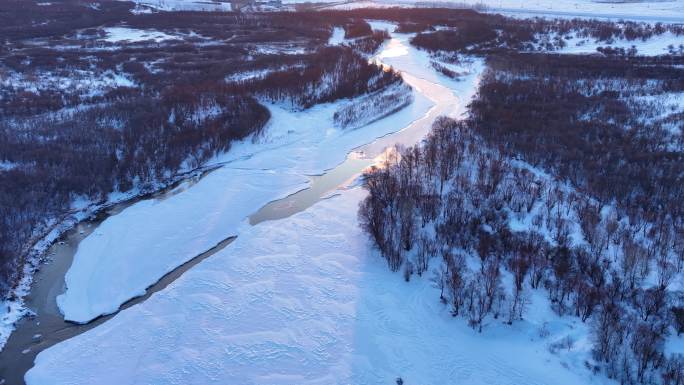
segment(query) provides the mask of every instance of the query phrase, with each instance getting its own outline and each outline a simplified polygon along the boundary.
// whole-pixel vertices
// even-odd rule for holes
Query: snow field
[[[425,113],[432,105],[428,99],[416,93],[414,103],[391,116],[356,130],[348,131],[334,128],[332,117],[339,103],[320,105],[302,112],[294,112],[276,105],[269,105],[273,117],[264,134],[256,144],[249,140],[238,143],[226,154],[212,162],[226,165],[207,176],[191,188],[162,201],[143,201],[104,221],[96,231],[81,243],[66,278],[67,291],[58,298],[58,304],[66,319],[84,324],[100,315],[114,312],[128,299],[144,294],[144,290],[171,270],[212,247],[227,237],[237,234],[238,227],[245,218],[270,201],[281,198],[305,187],[308,181],[307,175],[319,174],[343,161],[348,151],[383,135],[398,130]]]
[[[328,42],[328,45],[339,45],[345,42],[345,32],[343,28],[339,27],[335,27]]]
[[[87,322],[101,314],[108,314],[117,310],[119,306],[132,297],[143,295],[146,288],[184,262],[212,247],[230,236],[242,219],[250,213],[253,205],[265,204],[273,198],[272,188],[294,192],[303,187],[307,179],[301,176],[289,174],[274,175],[270,172],[246,171],[226,168],[218,170],[206,178],[206,183],[201,183],[179,194],[163,200],[144,200],[125,210],[125,215],[116,215],[107,219],[95,232],[80,243],[72,265],[65,277],[67,292],[57,297],[57,303],[67,320],[81,323]]]
[[[180,37],[170,35],[160,31],[150,30],[143,30],[124,27],[109,27],[103,29],[107,36],[102,40],[113,43],[122,42],[134,42],[150,40],[154,40],[156,43],[164,40],[169,40],[180,39]]]
[[[511,326],[491,324],[482,335],[475,333],[462,320],[453,318],[438,300],[439,294],[427,276],[405,283],[399,274],[390,273],[381,258],[373,252],[356,223],[356,209],[365,192],[359,188],[353,188],[284,220],[263,223],[243,232],[233,244],[199,264],[165,289],[144,302],[122,312],[101,326],[42,352],[26,378],[28,384],[68,383],[75,384],[96,382],[102,384],[141,383],[176,384],[236,383],[245,384],[387,384],[401,376],[406,383],[435,384],[461,383],[494,385],[565,384],[591,383],[588,376],[565,367],[558,358],[548,352],[546,339],[537,336],[538,320],[550,316],[541,311],[531,315],[532,320]],[[549,328],[552,334],[568,325],[552,323]]]

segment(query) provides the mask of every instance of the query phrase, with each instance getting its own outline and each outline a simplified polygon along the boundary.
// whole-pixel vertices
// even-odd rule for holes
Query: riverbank
[[[119,212],[123,209],[141,200],[172,195],[187,188],[207,174],[216,169],[218,165],[204,165],[195,169],[187,171],[182,171],[167,180],[142,188],[136,188],[124,193],[117,192],[111,194],[105,202],[78,202],[72,210],[61,217],[48,220],[45,228],[36,230],[36,239],[29,248],[21,264],[22,268],[21,275],[6,299],[0,302],[0,353],[4,348],[6,343],[15,328],[15,324],[25,317],[34,317],[37,310],[26,304],[26,297],[30,295],[36,273],[46,268],[51,269],[50,265],[54,263],[71,263],[71,257],[65,262],[57,256],[57,252],[49,249],[66,243],[67,234],[71,232],[85,224],[99,223],[98,219],[108,215],[107,212]]]

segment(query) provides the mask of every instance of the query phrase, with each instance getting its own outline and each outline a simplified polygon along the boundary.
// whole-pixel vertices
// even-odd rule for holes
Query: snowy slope
[[[80,244],[72,265],[66,276],[67,292],[58,298],[58,304],[66,319],[75,322],[87,322],[100,315],[112,313],[128,299],[144,294],[145,289],[173,269],[229,237],[237,234],[238,225],[249,215],[265,204],[306,187],[308,180],[307,175],[318,174],[344,160],[348,151],[377,137],[402,128],[427,111],[432,104],[424,97],[417,93],[414,103],[398,113],[359,129],[351,131],[335,129],[332,120],[337,104],[317,106],[304,112],[294,112],[275,106],[269,106],[273,117],[264,137],[256,144],[249,140],[237,144],[225,156],[214,161],[227,165],[210,174],[190,188],[162,201],[150,200],[140,202],[103,222],[97,230]]]
[[[118,384],[135,383],[174,384],[391,384],[399,376],[408,384],[569,384],[591,383],[588,372],[567,369],[546,347],[547,341],[537,335],[539,324],[523,323],[514,326],[494,325],[478,335],[461,320],[452,318],[438,300],[439,294],[426,277],[405,283],[400,275],[389,272],[384,263],[370,248],[356,223],[356,210],[364,192],[357,188],[319,203],[307,211],[280,221],[266,222],[246,231],[229,247],[202,262],[164,290],[142,303],[122,312],[97,328],[42,352],[26,376],[27,384]]]

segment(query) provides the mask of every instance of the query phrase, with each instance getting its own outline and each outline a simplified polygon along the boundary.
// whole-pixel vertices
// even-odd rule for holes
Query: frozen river
[[[367,167],[380,162],[385,151],[396,145],[409,146],[418,143],[428,132],[434,119],[441,115],[458,116],[464,112],[463,97],[466,101],[473,95],[482,63],[472,63],[470,75],[460,82],[444,78],[431,69],[427,55],[410,47],[407,35],[393,34],[374,59],[400,71],[406,83],[414,88],[416,102],[404,111],[372,124],[371,132],[342,135],[340,148],[347,146],[351,149],[343,162],[319,175],[307,176],[307,172],[335,161],[332,157],[327,161],[284,164],[279,170],[270,170],[262,166],[285,152],[279,150],[295,140],[253,151],[238,147],[234,156],[220,161],[223,167],[199,181],[185,182],[181,187],[138,202],[113,208],[96,220],[83,223],[65,236],[64,243],[55,244],[48,253],[54,253],[52,263],[45,265],[37,275],[27,304],[38,314],[34,317],[20,322],[0,356],[0,377],[12,384],[22,382],[24,374],[33,364],[34,358],[43,350],[101,325],[121,311],[146,300],[153,294],[162,290],[195,265],[226,247],[235,236],[250,231],[249,227],[265,221],[282,219],[303,211],[354,181]],[[126,258],[106,262],[91,259],[99,254],[106,260],[108,250],[98,250],[94,244],[119,247],[120,253],[133,250],[141,244],[157,244],[158,248],[135,256],[134,262],[146,253],[151,259],[175,246],[173,242],[167,242],[174,234],[164,234],[164,222],[177,215],[182,226],[183,215],[191,211],[195,214],[207,210],[206,216],[196,218],[197,224],[182,227],[183,237],[192,247],[182,245],[182,253],[190,256],[169,261],[165,268],[149,276],[128,272],[140,265],[136,262],[130,267]],[[107,288],[98,299],[106,305],[95,303],[93,312],[82,316],[70,314],[68,310],[90,300],[92,286],[73,286],[75,290],[81,290],[83,296],[71,302],[68,295],[62,302],[62,311],[75,322],[65,322],[56,303],[57,296],[63,295],[65,273],[74,280],[85,275],[73,274],[81,269],[92,282],[94,277],[103,277],[99,284]],[[181,202],[180,206],[200,199],[219,201],[223,205],[242,205],[244,210],[222,210],[193,206],[173,212],[175,202]],[[149,217],[156,218],[148,233],[127,245],[115,244],[136,236],[128,223],[139,224]],[[132,281],[139,280],[139,286],[130,292],[114,292],[107,286],[127,284],[126,280],[107,281],[118,274],[133,274]],[[237,181],[244,184],[219,192],[224,200],[216,199],[216,186]],[[278,174],[287,174],[274,184],[255,183],[252,178],[256,172],[256,178],[276,178]],[[323,146],[312,146],[313,154],[326,152],[325,159],[331,152]],[[297,191],[267,204],[268,198],[289,191]],[[249,213],[249,203],[265,201],[261,207]],[[204,225],[213,227],[213,231],[194,234]],[[116,301],[107,301],[106,295],[113,293],[119,296]],[[313,111],[312,120],[318,114],[322,116],[326,111]],[[295,147],[288,153],[308,150]],[[408,123],[397,132],[396,124]],[[375,28],[392,27],[376,23]],[[279,117],[277,112],[273,117],[277,125]],[[100,268],[83,266],[105,265]],[[336,146],[334,139],[329,145]]]

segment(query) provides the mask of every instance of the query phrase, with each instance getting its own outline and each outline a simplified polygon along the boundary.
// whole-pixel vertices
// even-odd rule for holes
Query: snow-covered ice
[[[383,259],[373,252],[357,225],[356,210],[365,193],[358,187],[317,204],[308,210],[281,221],[266,222],[244,231],[233,244],[199,264],[176,281],[144,302],[122,312],[97,328],[59,344],[38,354],[35,367],[25,375],[28,385],[63,383],[78,384],[96,383],[101,384],[142,383],[169,384],[391,384],[399,376],[408,384],[576,384],[592,382],[589,373],[566,365],[548,351],[547,344],[563,325],[550,324],[551,338],[538,337],[538,322],[544,315],[531,314],[531,321],[509,326],[492,324],[482,335],[475,332],[460,319],[454,318],[439,301],[439,292],[426,277],[408,282],[388,270]]]
[[[157,42],[165,40],[172,40],[180,38],[160,31],[152,30],[145,30],[123,27],[109,27],[103,29],[107,36],[103,40],[114,43],[123,41],[128,42],[134,42],[150,40]]]
[[[238,225],[249,215],[271,200],[279,199],[307,186],[309,175],[319,174],[343,161],[350,150],[388,133],[399,130],[427,112],[433,104],[429,99],[417,92],[411,105],[386,118],[355,130],[335,129],[332,118],[340,103],[319,105],[302,112],[294,112],[276,105],[270,105],[272,119],[263,137],[256,144],[249,140],[236,144],[228,153],[213,162],[226,165],[207,176],[191,188],[162,201],[149,200],[140,202],[103,222],[97,230],[80,244],[71,267],[66,276],[67,291],[57,299],[66,320],[85,323],[100,315],[115,312],[127,299],[144,294],[145,289],[157,281],[165,274],[225,239],[238,233]]]
[[[71,267],[66,276],[67,292],[58,298],[58,305],[68,321],[87,322],[100,315],[115,312],[127,299],[144,294],[145,289],[174,268],[212,247],[224,239],[237,234],[238,225],[249,215],[265,204],[306,187],[309,180],[305,175],[317,174],[343,160],[348,151],[379,136],[401,128],[426,111],[431,104],[422,97],[417,97],[418,102],[390,117],[381,124],[372,124],[361,129],[346,133],[334,128],[331,119],[335,105],[319,106],[305,112],[296,113],[271,105],[273,122],[268,129],[268,138],[259,146],[248,141],[235,146],[221,161],[229,164],[211,173],[189,189],[162,201],[150,200],[142,201],[103,222],[97,230],[80,244]]]
[[[328,45],[339,45],[345,42],[345,32],[343,28],[339,27],[335,27],[328,42]]]
[[[132,297],[144,294],[146,288],[184,262],[212,247],[231,235],[245,216],[251,214],[253,205],[263,205],[274,198],[273,191],[294,191],[303,187],[307,179],[301,176],[283,173],[277,176],[274,172],[223,168],[218,170],[190,189],[163,200],[144,200],[125,210],[123,214],[110,217],[92,234],[80,243],[72,265],[65,277],[67,292],[57,297],[57,301],[67,320],[85,323],[99,315],[115,312],[122,303]]]

